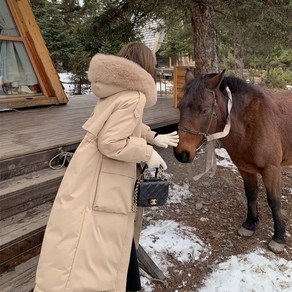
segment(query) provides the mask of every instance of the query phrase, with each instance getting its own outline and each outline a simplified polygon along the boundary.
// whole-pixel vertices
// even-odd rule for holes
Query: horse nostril
[[[177,151],[174,147],[174,155],[178,161],[184,163],[189,162],[190,157],[190,153],[186,151],[178,152],[180,151]]]
[[[190,153],[188,152],[183,151],[182,154],[182,162],[188,162],[190,157]]]

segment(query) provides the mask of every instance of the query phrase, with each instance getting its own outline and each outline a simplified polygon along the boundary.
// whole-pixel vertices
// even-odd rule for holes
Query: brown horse
[[[278,93],[273,93],[234,77],[224,77],[224,71],[219,74],[209,74],[195,78],[190,70],[186,74],[186,83],[184,89],[184,95],[179,104],[180,120],[178,128],[179,134],[179,144],[174,150],[174,154],[178,161],[185,163],[192,161],[199,147],[219,135],[220,140],[238,169],[243,179],[245,192],[247,200],[247,217],[238,232],[242,236],[249,236],[253,235],[259,216],[257,206],[258,185],[257,174],[261,174],[266,191],[268,204],[271,209],[274,222],[274,235],[268,246],[272,251],[278,253],[283,251],[285,246],[285,225],[281,213],[281,166],[292,165],[292,92]],[[222,138],[219,134],[223,132],[226,136]],[[232,98],[232,107],[230,111],[231,100]]]

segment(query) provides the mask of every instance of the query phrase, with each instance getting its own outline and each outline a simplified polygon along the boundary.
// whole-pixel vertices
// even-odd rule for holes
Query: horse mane
[[[244,94],[250,92],[250,91],[253,87],[254,90],[255,88],[253,85],[249,84],[244,80],[236,77],[224,77],[221,83],[220,88],[221,91],[224,91],[227,85],[232,93],[236,93],[236,92]]]
[[[224,92],[227,86],[228,86],[232,94],[240,94],[245,99],[241,99],[240,103],[243,104],[252,98],[251,92],[260,92],[261,90],[260,88],[254,85],[248,83],[244,80],[237,77],[225,76],[222,81],[219,88],[221,92]],[[218,73],[210,73],[208,74],[199,76],[194,79],[190,80],[185,84],[184,89],[185,95],[193,96],[194,92],[198,100],[203,99],[205,90],[206,89],[205,84],[205,80],[214,77]],[[258,94],[261,95],[263,94]]]
[[[237,77],[227,76],[225,77],[224,77],[220,85],[220,87],[219,89],[223,92],[226,88],[228,86],[231,92],[234,93],[240,93],[244,94],[250,92],[251,89],[256,90],[255,86],[246,82],[247,81]],[[217,75],[217,73],[211,73],[204,75],[204,80],[211,78]]]
[[[194,79],[192,79],[187,82],[186,83],[183,88],[185,95],[193,96],[193,95],[195,92],[198,99],[203,99],[205,90],[206,89],[204,79],[205,81],[205,76],[202,75]]]

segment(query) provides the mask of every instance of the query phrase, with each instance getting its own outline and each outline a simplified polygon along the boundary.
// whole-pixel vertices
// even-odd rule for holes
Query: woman
[[[141,225],[141,211],[138,216],[132,207],[133,201],[133,191],[136,178],[136,163],[144,162],[151,168],[162,166],[166,170],[166,164],[159,154],[148,143],[163,147],[176,146],[178,142],[178,136],[176,132],[164,135],[158,135],[141,122],[144,108],[155,104],[157,99],[156,86],[153,78],[155,63],[155,59],[150,49],[141,43],[130,43],[121,49],[117,56],[97,54],[92,59],[89,66],[88,75],[93,93],[100,98],[91,116],[83,126],[87,133],[75,153],[64,176],[53,206],[46,230],[36,276],[35,292],[88,291],[107,291],[124,292],[131,287],[131,283],[126,284],[128,271],[137,270],[137,261],[134,247],[131,252],[134,234],[135,216],[138,230]],[[136,247],[138,239],[139,231],[135,231]],[[139,284],[139,279],[133,279]],[[128,282],[132,280],[130,275]]]

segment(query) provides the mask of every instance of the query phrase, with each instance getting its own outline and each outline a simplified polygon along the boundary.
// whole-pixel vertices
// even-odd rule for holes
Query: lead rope
[[[228,115],[227,117],[225,126],[222,132],[218,132],[207,136],[207,142],[208,142],[219,139],[225,137],[229,134],[231,126],[231,121],[230,114],[232,107],[232,95],[230,90],[229,87],[226,87],[226,89],[228,97],[227,109]]]
[[[193,179],[193,180],[197,181],[198,180],[211,170],[211,175],[210,173],[211,178],[215,173],[217,168],[215,150],[214,141],[210,141],[206,146],[207,150],[206,149],[207,155],[206,162],[206,166],[205,170],[201,173],[192,177]]]
[[[207,136],[207,146],[207,155],[206,166],[205,171],[195,176],[193,176],[193,178],[196,182],[198,180],[211,170],[212,171],[210,176],[212,177],[215,173],[217,168],[215,151],[214,140],[216,140],[224,137],[228,135],[230,131],[231,125],[231,121],[230,114],[232,107],[232,95],[228,86],[226,89],[228,96],[228,102],[227,107],[228,115],[227,117],[225,126],[222,132],[218,132]]]
[[[68,157],[72,158],[73,154],[72,152],[61,151],[61,152],[54,156],[49,162],[49,167],[52,169],[57,170],[62,168],[65,164],[67,160],[67,156]],[[61,164],[57,166],[54,166],[52,165],[54,160],[56,159],[59,158],[59,162],[62,158],[63,159]]]

